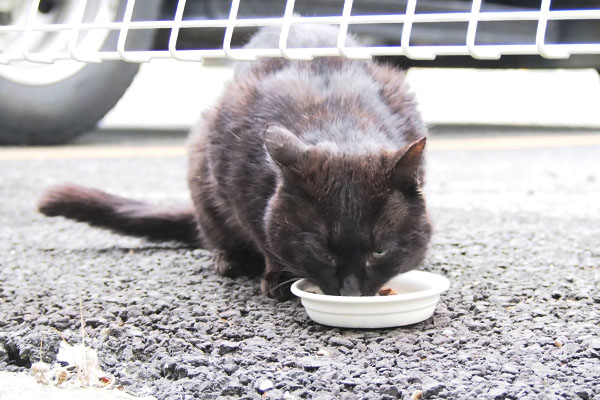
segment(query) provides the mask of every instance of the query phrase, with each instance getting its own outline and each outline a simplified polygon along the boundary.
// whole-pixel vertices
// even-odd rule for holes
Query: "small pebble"
[[[321,357],[328,357],[330,355],[328,351],[324,349],[319,349],[316,354]]]
[[[445,389],[445,385],[439,382],[433,380],[429,380],[425,382],[424,382],[422,391],[423,395],[427,398],[430,398],[435,396],[440,392]]]
[[[501,372],[506,373],[512,375],[517,375],[519,374],[519,370],[517,366],[513,364],[506,364],[502,366],[501,371]]]
[[[233,342],[222,342],[219,347],[219,351],[218,351],[220,355],[223,355],[234,352],[240,348],[240,344]]]
[[[261,394],[273,389],[273,382],[268,379],[264,379],[259,381],[255,387],[257,391]]]
[[[578,397],[584,400],[589,400],[590,398],[590,397],[589,393],[585,390],[579,390],[581,391],[577,391],[576,394]]]
[[[496,400],[502,400],[506,398],[507,394],[507,393],[506,389],[502,388],[495,388],[490,390],[487,394],[488,398],[490,398]]]
[[[336,336],[329,338],[329,344],[335,346],[343,346],[349,349],[355,348],[353,342],[348,339],[341,337],[334,337]]]

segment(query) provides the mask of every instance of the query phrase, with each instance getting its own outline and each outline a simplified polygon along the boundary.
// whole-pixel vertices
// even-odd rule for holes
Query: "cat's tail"
[[[177,208],[155,206],[110,194],[99,190],[77,185],[66,184],[52,187],[48,189],[38,202],[38,211],[47,216],[61,216],[95,226],[108,229],[117,233],[147,238],[151,240],[162,241],[177,241],[200,247],[202,245],[194,212],[192,206]]]

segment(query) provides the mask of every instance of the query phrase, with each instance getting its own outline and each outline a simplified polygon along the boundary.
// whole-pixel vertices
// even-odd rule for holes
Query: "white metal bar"
[[[204,59],[200,56],[195,55],[184,51],[177,50],[176,46],[183,18],[183,14],[185,9],[186,0],[179,0],[177,6],[174,18],[174,23],[170,34],[168,46],[169,54],[171,58],[182,61],[198,61],[200,62]]]
[[[32,0],[26,22],[25,29],[23,32],[22,41],[22,53],[24,60],[38,63],[51,64],[54,60],[49,55],[42,53],[33,53],[28,50],[30,45],[29,38],[32,31],[32,27],[36,25],[33,22],[38,11],[39,7],[40,0]]]
[[[403,27],[401,41],[401,47],[403,51],[403,55],[411,59],[432,60],[436,58],[436,53],[429,50],[421,48],[418,50],[410,47],[410,39],[412,30],[412,26],[416,16],[415,13],[417,0],[408,0],[406,14],[404,15],[405,19],[403,23]]]
[[[346,41],[348,30],[349,22],[349,18],[351,15],[353,0],[345,0],[343,5],[342,18],[339,28],[337,40],[337,47],[340,54],[345,57],[348,57],[349,52],[347,50],[346,45]]]
[[[279,42],[279,49],[282,56],[289,60],[311,60],[318,55],[308,49],[289,49],[287,46],[287,41],[291,27],[294,23],[295,18],[293,14],[295,2],[294,0],[287,0],[283,20],[281,26],[281,30]],[[340,54],[336,47],[336,55]]]
[[[238,18],[240,0],[233,0],[228,19],[209,20],[182,20],[186,0],[179,0],[173,21],[131,21],[136,0],[128,0],[123,21],[106,23],[90,23],[82,22],[87,0],[78,3],[77,20],[68,24],[37,24],[35,18],[41,0],[31,0],[28,17],[23,24],[12,26],[0,26],[0,35],[11,33],[20,34],[17,45],[8,53],[0,53],[0,63],[23,60],[45,63],[68,59],[89,62],[119,59],[134,62],[144,62],[153,59],[172,58],[180,60],[199,61],[205,59],[226,58],[238,60],[255,60],[261,57],[284,57],[289,59],[306,60],[323,56],[340,56],[351,58],[363,59],[378,55],[398,55],[418,59],[432,59],[440,55],[462,55],[485,59],[496,59],[503,55],[521,54],[528,55],[536,54],[548,58],[565,58],[572,54],[600,54],[600,43],[572,43],[550,44],[545,42],[548,21],[600,20],[600,10],[550,10],[551,0],[542,0],[540,10],[481,12],[481,0],[473,0],[470,12],[438,13],[415,13],[417,0],[409,0],[405,14],[377,15],[352,15],[353,0],[345,0],[341,15],[321,17],[302,17],[294,14],[294,0],[286,1],[284,16],[275,18]],[[487,45],[476,44],[477,30],[481,22],[537,21],[535,44],[509,44]],[[468,26],[464,45],[410,45],[414,24],[440,23],[444,22],[467,22]],[[400,46],[373,46],[351,47],[347,46],[349,26],[361,24],[403,24],[402,35]],[[335,47],[327,48],[288,48],[288,37],[292,26],[299,24],[332,24],[340,27]],[[278,48],[268,49],[231,49],[231,43],[236,27],[281,26]],[[180,30],[186,28],[225,28],[225,36],[222,49],[177,50],[177,44]],[[167,51],[142,51],[126,50],[125,46],[130,29],[171,29]],[[116,51],[87,51],[78,44],[82,30],[101,29],[119,32]],[[31,47],[32,34],[43,32],[66,32],[70,34],[66,51],[37,51]]]
[[[485,45],[486,49],[492,52],[498,52],[504,55],[540,55],[536,44],[522,44],[520,45]],[[436,56],[446,56],[450,55],[461,56],[470,56],[470,49],[465,45],[433,45],[429,46],[413,46],[416,50],[427,52],[435,52]],[[550,51],[569,51],[572,55],[579,54],[600,54],[600,43],[593,43],[589,44],[546,44]],[[362,47],[357,49],[374,56],[401,56],[405,54],[400,46],[379,46],[377,47]],[[202,50],[181,50],[177,51],[191,58],[194,57],[203,59],[226,58],[225,52],[221,49],[204,49]],[[253,55],[258,58],[269,57],[277,57],[281,56],[279,49],[261,49],[257,50],[239,49],[239,53],[244,53],[248,56]],[[142,59],[165,59],[172,58],[168,50],[156,51],[138,51],[134,53]],[[302,49],[316,57],[331,56],[339,56],[339,50],[336,46],[332,48],[308,48]],[[122,60],[119,52],[115,51],[103,51],[95,53],[82,53],[83,57],[96,55],[103,60]],[[72,59],[68,52],[53,52],[48,55],[55,61]],[[25,60],[22,58],[11,58],[11,61]],[[35,56],[41,53],[31,53]]]
[[[231,42],[233,37],[233,33],[236,26],[237,16],[238,13],[240,0],[232,0],[232,4],[230,9],[229,18],[227,22],[224,38],[223,47],[226,56],[231,59],[235,60],[246,61],[254,61],[257,59],[255,55],[248,56],[244,56],[242,52],[236,51],[231,49]]]
[[[122,24],[120,30],[117,43],[117,51],[120,55],[122,60],[129,62],[140,63],[145,62],[149,62],[152,58],[144,55],[145,52],[139,51],[131,51],[133,52],[126,51],[125,46],[128,33],[132,25],[132,17],[135,6],[135,0],[127,0],[127,2]]]
[[[547,24],[550,13],[551,0],[542,0],[536,33],[536,44],[538,51],[540,55],[546,58],[553,58],[564,59],[570,57],[570,51],[562,51],[550,50],[548,46],[545,43],[545,37],[547,28]]]
[[[78,51],[77,46],[79,35],[83,21],[88,0],[82,0],[78,3],[77,14],[77,19],[79,22],[74,24],[74,26],[71,32],[71,37],[68,44],[68,51],[72,59],[77,61],[89,63],[99,63],[103,60],[95,53],[82,54]]]
[[[370,59],[371,55],[363,49],[357,48],[350,48],[346,46],[347,39],[348,33],[348,28],[353,4],[353,0],[345,0],[343,9],[342,14],[342,21],[340,25],[339,30],[337,41],[337,47],[340,55],[347,58],[354,59]]]
[[[117,44],[117,50],[119,54],[122,59],[127,60],[127,56],[125,48],[128,32],[130,28],[132,15],[135,5],[135,0],[128,0],[122,22],[119,30],[119,34]]]
[[[499,59],[502,54],[496,51],[489,52],[490,49],[483,46],[477,46],[475,45],[478,23],[480,16],[481,0],[473,0],[473,3],[471,11],[471,17],[468,25],[466,43],[469,50],[469,54],[474,58],[479,59]]]
[[[541,11],[515,11],[513,12],[483,12],[479,14],[478,22],[536,21],[540,19]],[[412,23],[466,22],[470,21],[471,15],[468,11],[459,13],[445,13],[415,14],[412,19]],[[554,10],[549,12],[548,19],[553,21],[566,20],[600,20],[600,9],[595,10]],[[405,14],[392,14],[390,15],[361,15],[348,17],[348,25],[363,24],[395,24],[404,23],[406,19]],[[73,28],[72,24],[46,24],[36,26],[16,25],[0,26],[0,32],[16,32],[29,30],[54,31],[69,30]],[[339,25],[344,21],[342,16],[301,17],[295,16],[290,18],[288,22],[292,25],[299,24],[328,24]],[[254,27],[282,25],[284,18],[240,18],[235,21],[234,27]],[[229,19],[216,19],[214,20],[186,20],[179,23],[179,28],[211,28],[218,27],[226,29]],[[172,29],[175,25],[175,21],[127,21],[127,30],[144,29]],[[124,22],[113,22],[111,23],[81,23],[81,30],[94,29],[121,30],[125,24]]]

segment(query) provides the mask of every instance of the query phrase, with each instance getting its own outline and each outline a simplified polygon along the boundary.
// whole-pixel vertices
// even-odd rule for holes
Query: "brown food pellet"
[[[381,288],[378,292],[379,295],[382,296],[396,295],[399,293],[397,292],[391,288]]]

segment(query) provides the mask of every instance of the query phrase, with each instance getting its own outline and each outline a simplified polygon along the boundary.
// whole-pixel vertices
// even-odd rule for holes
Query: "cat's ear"
[[[426,136],[399,150],[394,157],[394,163],[391,175],[392,183],[396,188],[403,189],[416,190],[421,186],[423,177],[423,155],[426,143]]]
[[[263,139],[267,150],[274,161],[280,166],[288,167],[293,165],[304,153],[308,149],[308,145],[290,131],[280,126],[273,125],[268,127],[263,133]]]

